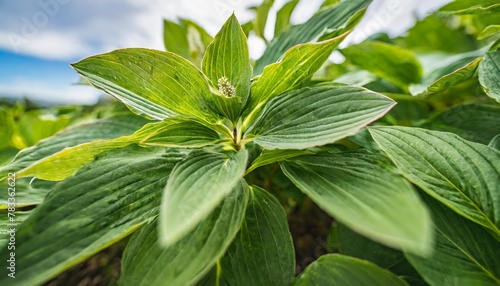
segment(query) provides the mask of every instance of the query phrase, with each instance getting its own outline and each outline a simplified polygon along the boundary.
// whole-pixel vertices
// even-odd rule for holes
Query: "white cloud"
[[[257,5],[263,0],[215,0],[211,1],[199,0],[153,0],[149,1],[135,0],[82,1],[70,0],[28,0],[26,1],[0,1],[0,47],[17,52],[51,59],[72,60],[118,48],[129,47],[143,47],[163,49],[162,34],[162,19],[167,18],[172,20],[178,17],[189,18],[199,23],[214,35],[233,10],[242,23],[252,18],[253,13],[246,8]],[[421,18],[430,10],[450,1],[446,0],[374,0],[363,21],[347,42],[358,42],[375,32],[386,31],[392,34],[401,34],[413,24],[416,12]],[[310,17],[321,4],[322,0],[302,0],[292,15],[292,23],[299,23]],[[276,12],[287,0],[276,0],[269,21],[274,24]],[[258,56],[262,51],[262,44],[253,39],[254,46],[252,56]],[[268,38],[272,37],[272,26],[265,31]]]
[[[88,42],[74,34],[63,34],[56,31],[44,31],[30,40],[12,33],[7,34],[5,37],[0,37],[0,46],[9,48],[17,53],[35,56],[41,58],[58,60],[63,59],[70,59],[78,57],[92,49]]]
[[[342,47],[352,44],[359,43],[371,35],[382,32],[388,33],[391,36],[398,36],[403,34],[414,25],[417,20],[423,18],[428,14],[452,0],[374,0],[367,10],[361,22],[356,27],[352,33],[345,39],[341,46]]]
[[[0,95],[17,98],[27,97],[35,101],[40,101],[46,103],[56,104],[65,102],[75,104],[83,104],[88,105],[95,104],[102,92],[90,86],[79,86],[75,85],[59,86],[54,86],[45,82],[38,82],[31,80],[22,79],[7,85],[0,84]]]
[[[44,58],[62,60],[73,60],[118,48],[129,47],[145,47],[159,49],[163,49],[162,31],[163,27],[163,18],[173,19],[180,17],[192,19],[204,26],[211,34],[215,34],[226,19],[233,11],[242,19],[246,21],[252,17],[252,13],[246,10],[249,5],[258,4],[259,0],[248,1],[238,0],[219,0],[211,1],[191,0],[179,1],[175,0],[163,1],[159,0],[147,1],[131,0],[121,1],[117,0],[101,1],[49,0],[29,0],[24,1],[0,2],[0,47],[18,53],[32,55]]]

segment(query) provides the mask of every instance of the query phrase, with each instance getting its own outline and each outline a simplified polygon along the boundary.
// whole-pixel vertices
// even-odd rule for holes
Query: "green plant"
[[[94,86],[114,96],[136,114],[116,116],[64,131],[21,152],[1,172],[46,182],[49,188],[17,187],[20,199],[48,194],[26,206],[40,205],[19,213],[24,219],[16,233],[16,280],[10,280],[8,267],[2,267],[0,281],[27,285],[40,284],[132,233],[123,257],[120,281],[122,285],[291,285],[404,285],[410,284],[455,285],[497,285],[500,281],[500,266],[497,262],[500,236],[500,168],[498,106],[499,55],[495,44],[476,41],[450,28],[436,31],[468,42],[474,50],[454,51],[453,56],[431,52],[443,47],[443,43],[413,44],[413,33],[430,20],[419,22],[404,38],[367,41],[341,50],[347,61],[341,64],[326,63],[329,56],[359,21],[370,1],[353,0],[325,6],[303,25],[286,26],[295,1],[283,8],[277,34],[253,68],[249,58],[245,31],[253,30],[261,38],[271,2],[257,8],[257,20],[241,27],[233,14],[213,39],[191,21],[165,22],[165,29],[190,32],[177,45],[165,37],[167,49],[181,54],[143,49],[123,49],[87,58],[73,65],[74,69]],[[279,166],[290,182],[336,220],[331,239],[339,246],[339,253],[321,256],[295,279],[295,253],[283,205],[272,193],[246,182],[269,165]],[[458,1],[441,9],[431,21],[442,21],[447,17],[458,17],[464,24],[491,30],[487,18],[479,18],[477,13],[497,13],[497,3],[478,8],[469,1]],[[10,250],[3,247],[0,257],[8,257]],[[379,126],[364,127],[377,120]]]

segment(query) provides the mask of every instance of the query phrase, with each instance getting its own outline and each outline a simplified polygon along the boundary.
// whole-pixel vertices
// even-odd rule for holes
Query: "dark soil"
[[[76,286],[103,286],[116,285],[119,277],[121,264],[120,263],[123,250],[125,246],[125,242],[120,242],[98,253],[87,260],[73,267],[45,284],[45,286],[65,286],[69,285]]]
[[[289,227],[293,238],[296,254],[296,275],[300,274],[307,266],[316,260],[322,255],[328,253],[327,244],[327,240],[330,228],[334,220],[329,216],[310,200],[306,199],[303,206],[301,208],[297,208],[292,212],[288,216]]]

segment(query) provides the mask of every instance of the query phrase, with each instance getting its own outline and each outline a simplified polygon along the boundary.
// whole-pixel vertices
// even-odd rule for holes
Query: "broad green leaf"
[[[500,265],[497,258],[500,257],[500,242],[496,240],[482,227],[458,215],[442,204],[426,195],[425,200],[430,208],[434,218],[435,223],[436,245],[432,256],[425,258],[420,257],[410,254],[405,254],[408,259],[430,285],[441,285],[445,286],[452,285],[500,285]]]
[[[417,128],[399,127],[378,127],[369,129],[374,139],[384,152],[389,156],[406,178],[459,214],[487,228],[500,241],[500,195],[498,187],[500,183],[500,153],[482,144],[467,141],[451,133],[432,131]]]
[[[179,24],[168,20],[164,20],[164,28],[163,32],[164,36],[164,43],[166,50],[182,56],[183,57],[189,60],[198,67],[201,66],[201,62],[206,48],[212,40],[212,38],[203,28],[191,21],[184,19],[180,19]]]
[[[20,151],[13,161],[8,165],[0,168],[0,172],[16,172],[29,166],[36,162],[63,150],[65,148],[74,146],[88,142],[114,138],[131,134],[148,122],[148,121],[140,117],[133,115],[120,115],[74,126],[60,132],[54,136],[41,141],[35,146]]]
[[[158,146],[178,148],[200,148],[205,146],[214,145],[221,142],[222,140],[218,133],[207,127],[194,121],[178,120],[169,120],[167,119],[164,125],[156,130],[150,135],[143,139],[140,143],[141,145],[150,146]],[[173,117],[168,119],[174,119]]]
[[[485,39],[492,36],[500,33],[500,25],[490,25],[483,29],[483,31],[478,35],[477,39],[480,40]]]
[[[489,147],[497,150],[500,151],[500,134],[497,135],[490,141],[488,145]]]
[[[269,12],[274,3],[274,0],[264,0],[255,10],[256,14],[254,22],[254,29],[256,36],[257,36],[267,41],[264,34]]]
[[[15,242],[16,237],[17,225],[21,224],[27,217],[31,214],[32,210],[24,211],[18,211],[12,212],[5,210],[1,210],[0,213],[1,218],[0,219],[0,248],[11,247],[11,248],[16,246],[16,240]]]
[[[223,154],[200,150],[191,152],[186,159],[177,165],[169,179],[164,191],[159,221],[159,241],[162,246],[169,247],[184,237],[198,225],[200,221],[212,212],[217,206],[233,189],[242,177],[246,168],[247,151],[243,150],[233,154]]]
[[[15,184],[16,185],[12,187],[8,185],[9,180],[0,181],[0,188],[6,191],[0,192],[0,210],[6,210],[9,206],[9,202],[10,194],[12,190],[8,188],[13,188],[13,191],[15,191],[15,205],[16,209],[28,207],[35,206],[41,203],[46,195],[53,187],[55,183],[50,181],[34,180],[30,178],[16,178]]]
[[[363,88],[326,84],[321,86],[309,87],[290,91],[275,98],[266,105],[262,113],[254,123],[247,131],[247,137],[253,138],[256,143],[268,149],[301,149],[328,144],[354,134],[362,128],[382,116],[394,106],[395,102],[388,98]]]
[[[403,38],[397,39],[400,45],[405,48],[421,52],[432,52],[441,51],[449,53],[460,53],[469,51],[476,48],[475,42],[471,36],[464,32],[461,28],[453,27],[449,20],[445,18],[432,15],[429,16],[419,21],[409,30],[407,35]]]
[[[475,76],[478,66],[482,58],[477,58],[472,61],[452,72],[444,75],[437,79],[433,81],[433,76],[437,76],[437,73],[432,73],[432,78],[429,74],[429,77],[425,77],[421,84],[412,85],[409,90],[414,94],[428,94],[440,92],[445,90],[451,87],[466,81],[470,79]]]
[[[250,78],[252,74],[252,68],[250,64],[249,54],[246,37],[236,18],[233,14],[226,22],[222,28],[208,47],[203,60],[202,67],[203,71],[211,81],[214,86],[218,86],[220,92],[226,97],[239,97],[238,101],[233,101],[230,103],[227,111],[223,111],[225,115],[231,119],[236,119],[248,98],[250,90]]]
[[[354,27],[346,25],[351,17],[355,15],[359,12],[363,13],[366,8],[371,1],[369,0],[350,0],[328,8],[317,13],[306,22],[302,24],[291,27],[273,40],[264,52],[263,56],[257,61],[254,67],[254,75],[259,75],[266,66],[279,60],[287,50],[294,46],[312,41],[319,38],[324,34],[337,30],[339,34],[353,28]],[[351,22],[352,25],[357,24]]]
[[[16,174],[20,177],[34,176],[40,179],[55,181],[60,181],[72,175],[84,164],[93,160],[95,156],[103,152],[125,147],[135,143],[138,143],[151,134],[164,128],[169,125],[172,121],[176,123],[179,121],[175,118],[168,118],[161,122],[151,123],[147,124],[133,134],[111,139],[106,139],[89,142],[63,149],[63,150],[41,159],[21,170]]]
[[[16,234],[16,281],[17,285],[39,285],[45,282],[126,236],[157,215],[161,199],[161,190],[165,184],[174,165],[185,156],[183,152],[166,150],[162,148],[141,148],[137,146],[131,146],[127,148],[106,153],[84,167],[74,176],[56,185],[45,199],[19,227]],[[0,285],[10,285],[13,279],[7,276],[6,259],[3,259],[0,271],[1,275]],[[6,258],[10,251],[3,247],[0,252]]]
[[[482,86],[486,92],[488,96],[494,99],[500,103],[500,51],[494,51],[486,53],[485,58],[479,65],[479,80]]]
[[[322,285],[343,286],[369,285],[374,286],[401,286],[408,285],[406,282],[387,270],[383,269],[372,263],[364,260],[337,254],[328,254],[322,256],[307,267],[303,273],[299,276],[294,284],[296,286]]]
[[[254,118],[265,104],[271,99],[276,96],[299,86],[314,74],[328,58],[333,51],[348,34],[344,34],[332,39],[317,43],[308,43],[295,46],[286,52],[283,58],[280,62],[269,65],[265,67],[260,77],[252,83],[251,90],[252,95],[248,109],[250,113],[245,120],[244,125],[252,122]]]
[[[131,239],[126,248],[122,260],[121,285],[191,285],[195,283],[210,269],[229,246],[239,230],[244,219],[245,211],[249,195],[249,187],[242,179],[234,190],[228,195],[220,205],[191,232],[184,238],[168,248],[161,248],[158,241],[157,224],[156,220],[140,229]]]
[[[333,154],[321,154],[299,157],[280,162],[283,171],[293,183],[329,214],[352,229],[374,240],[389,246],[421,255],[427,255],[432,249],[432,223],[427,209],[409,183],[396,172],[383,156],[357,151],[359,152],[344,152]]]
[[[405,257],[403,252],[392,248],[389,248],[366,238],[351,230],[342,224],[337,224],[335,228],[337,232],[340,254],[358,258],[372,262],[380,267],[388,270],[395,274],[409,283],[409,284],[423,286],[427,285]]]
[[[465,139],[476,142],[487,144],[498,134],[500,134],[500,106],[496,105],[476,104],[467,104],[465,105],[457,105],[434,114],[423,126],[430,129],[451,132],[459,135]]]
[[[206,98],[211,95],[210,85],[203,73],[187,60],[173,53],[138,48],[116,50],[112,52],[90,57],[72,65],[74,69],[96,87],[110,94],[124,103],[136,113],[160,120],[178,114],[195,117],[205,122],[216,123],[217,117],[211,113]]]
[[[263,189],[252,186],[248,205],[244,221],[240,231],[220,262],[220,273],[217,278],[222,285],[290,285],[294,278],[295,268],[295,258],[292,238],[289,230],[285,212],[276,198]]]
[[[299,1],[300,0],[291,0],[287,2],[278,10],[276,18],[274,33],[274,37],[276,37],[282,33],[284,31],[290,26],[290,17]]]
[[[419,62],[413,52],[394,45],[375,41],[369,41],[354,45],[341,50],[342,54],[351,62],[356,65],[373,73],[405,90],[407,90],[409,84],[419,82],[422,73],[422,69]]]
[[[251,166],[247,169],[246,174],[247,174],[260,167],[276,162],[291,158],[298,156],[304,155],[313,154],[313,152],[309,150],[305,150],[283,149],[278,149],[270,150],[264,149],[260,155],[252,162]]]
[[[500,5],[497,0],[483,0],[479,1],[471,0],[456,0],[444,6],[438,11],[436,13],[445,15],[449,14],[462,15],[480,15],[500,12]]]

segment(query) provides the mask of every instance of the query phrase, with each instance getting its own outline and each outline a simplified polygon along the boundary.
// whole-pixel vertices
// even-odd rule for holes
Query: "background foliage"
[[[214,38],[192,20],[164,21],[165,52],[143,49],[124,49],[91,57],[72,65],[80,75],[121,102],[87,107],[36,108],[28,102],[1,105],[0,120],[5,123],[0,131],[0,185],[7,191],[7,173],[16,171],[16,220],[20,224],[16,234],[17,279],[9,280],[7,267],[0,267],[1,285],[40,285],[111,245],[126,244],[121,265],[120,283],[126,285],[222,285],[457,285],[498,285],[500,281],[500,97],[499,4],[494,1],[456,0],[421,20],[403,36],[394,38],[379,33],[358,44],[337,48],[361,19],[370,1],[326,1],[320,10],[304,24],[290,26],[289,19],[298,1],[289,1],[278,11],[273,40],[263,35],[272,1],[255,8],[255,20],[241,25],[233,14]],[[268,47],[256,62],[249,59],[246,38],[250,32],[264,39]],[[0,209],[3,247],[0,256],[8,257],[7,192],[0,192]],[[345,60],[339,63],[327,60],[336,49]],[[309,236],[299,235],[301,227]]]

